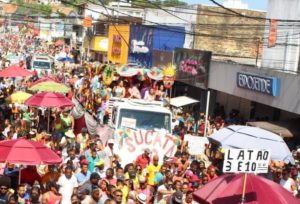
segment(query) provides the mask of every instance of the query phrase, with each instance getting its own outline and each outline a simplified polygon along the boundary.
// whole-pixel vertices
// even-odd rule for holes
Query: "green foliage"
[[[163,0],[165,1],[159,0],[153,0],[155,1],[147,0],[132,0],[132,6],[135,7],[153,8],[156,8],[164,6],[168,7],[177,6],[181,6],[186,5],[188,4],[184,2],[179,0]]]
[[[27,3],[26,3],[22,0],[13,0],[12,3],[16,3],[14,4],[18,5],[18,12],[22,14],[38,14],[46,16],[50,16],[52,12],[52,9],[50,5],[41,4]]]
[[[182,6],[187,5],[187,3],[179,0],[166,0],[162,2],[163,6],[169,6],[167,7],[176,6]]]

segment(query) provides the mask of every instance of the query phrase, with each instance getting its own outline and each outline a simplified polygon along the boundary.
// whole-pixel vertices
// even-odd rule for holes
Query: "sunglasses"
[[[117,194],[114,196],[118,197],[122,197],[122,194]]]
[[[1,187],[0,189],[3,190],[7,190],[7,187]]]

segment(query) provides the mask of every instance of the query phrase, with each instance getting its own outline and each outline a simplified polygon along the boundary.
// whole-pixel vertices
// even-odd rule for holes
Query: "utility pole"
[[[256,44],[256,66],[258,66],[258,61],[259,53],[260,49],[259,51],[260,45],[260,39],[257,39]]]

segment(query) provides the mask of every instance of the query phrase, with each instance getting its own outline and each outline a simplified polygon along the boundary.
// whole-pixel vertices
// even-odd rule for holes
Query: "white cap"
[[[114,139],[109,139],[108,142],[108,144],[114,144]]]

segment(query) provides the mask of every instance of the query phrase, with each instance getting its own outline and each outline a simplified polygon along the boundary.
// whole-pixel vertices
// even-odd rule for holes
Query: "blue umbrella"
[[[73,59],[69,57],[60,57],[56,60],[62,62],[67,62],[74,63],[74,59]]]
[[[284,141],[282,137],[266,130],[255,127],[232,125],[221,129],[207,138],[212,142],[219,144],[223,148],[228,149],[226,148],[241,149],[249,149],[268,150],[270,151],[272,160],[283,161],[287,163],[291,162],[293,165],[294,160],[290,151],[287,145]]]

